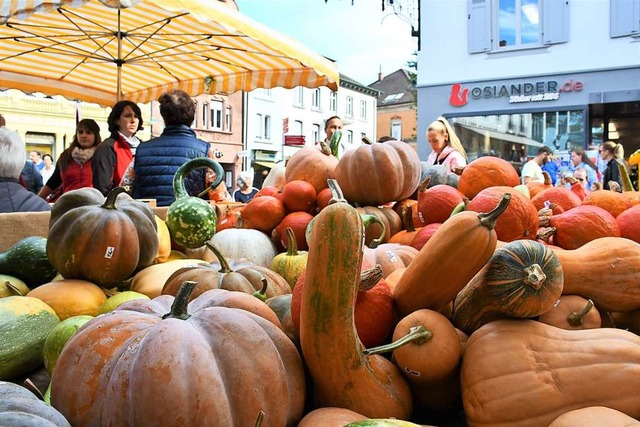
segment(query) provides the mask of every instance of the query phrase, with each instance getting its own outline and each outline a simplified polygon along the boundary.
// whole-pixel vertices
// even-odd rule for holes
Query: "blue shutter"
[[[469,53],[478,53],[490,51],[492,47],[492,43],[491,4],[491,0],[468,0],[468,45]]]
[[[569,4],[568,0],[543,0],[543,17],[542,21],[543,35],[543,44],[552,44],[569,42]]]
[[[610,36],[613,38],[618,37],[629,36],[635,34],[640,34],[640,0],[611,0],[610,21]]]

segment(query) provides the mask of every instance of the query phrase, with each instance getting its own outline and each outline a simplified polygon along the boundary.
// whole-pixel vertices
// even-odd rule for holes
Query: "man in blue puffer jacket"
[[[195,105],[191,97],[183,91],[174,90],[159,96],[160,112],[166,126],[160,137],[143,143],[138,146],[134,162],[134,171],[133,198],[155,198],[158,206],[169,206],[175,199],[173,188],[173,178],[178,168],[191,159],[202,157],[208,157],[213,158],[212,148],[208,143],[198,139],[190,127],[195,117]],[[190,195],[196,196],[205,189],[205,169],[198,169],[190,173],[185,179],[185,188]]]

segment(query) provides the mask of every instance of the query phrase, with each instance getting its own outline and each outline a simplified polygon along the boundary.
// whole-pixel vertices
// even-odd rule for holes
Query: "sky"
[[[417,51],[417,38],[411,37],[411,27],[407,20],[394,15],[390,7],[385,7],[385,13],[381,9],[381,0],[354,0],[354,5],[348,0],[301,0],[236,0],[241,13],[300,42],[317,53],[336,61],[339,72],[363,84],[368,85],[376,81],[380,70],[384,75],[388,75],[401,68],[408,69],[407,62],[415,59],[413,53]]]

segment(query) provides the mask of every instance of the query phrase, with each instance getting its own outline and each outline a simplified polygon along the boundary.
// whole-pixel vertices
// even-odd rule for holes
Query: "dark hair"
[[[582,148],[576,148],[572,150],[572,151],[576,153],[581,159],[581,161],[590,167],[595,171],[599,170],[598,169],[591,159],[587,156]]]
[[[113,107],[111,112],[108,117],[107,121],[108,125],[108,129],[110,133],[112,138],[117,139],[119,128],[118,124],[116,122],[120,117],[127,106],[131,107],[135,115],[139,120],[138,127],[137,131],[143,130],[143,121],[141,111],[137,104],[131,101],[124,100],[116,103]]]
[[[92,147],[96,147],[102,142],[100,134],[100,127],[94,120],[90,119],[82,119],[78,124],[76,128],[76,132],[74,136],[73,140],[69,147],[59,156],[58,163],[61,169],[66,168],[74,148],[82,148],[78,141],[77,134],[78,130],[83,129],[88,131],[95,136],[94,143]]]
[[[163,94],[159,97],[158,101],[160,104],[160,113],[166,125],[180,125],[191,126],[195,117],[195,105],[193,100],[186,92],[179,90],[173,90]]]
[[[326,120],[324,125],[324,129],[326,130],[328,125],[330,121],[334,119],[338,119],[338,120],[342,121],[342,120],[339,116],[335,115],[333,116],[332,116],[327,119]]]
[[[36,150],[30,150],[30,153],[35,153],[38,155],[36,156],[42,157],[42,153],[40,151]]]
[[[0,114],[0,127],[2,127],[6,126],[6,122],[4,117]]]
[[[537,152],[538,155],[545,153],[550,154],[548,155],[553,155],[553,150],[549,147],[545,145],[540,147]]]
[[[43,158],[49,157],[52,161],[53,163],[53,158],[50,154],[46,153],[42,156],[43,160],[45,159]]]

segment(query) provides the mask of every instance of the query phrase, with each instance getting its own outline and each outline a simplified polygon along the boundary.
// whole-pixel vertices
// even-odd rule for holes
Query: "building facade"
[[[418,135],[425,135],[428,124],[441,114],[453,123],[471,160],[482,155],[496,155],[507,159],[532,157],[541,145],[547,145],[563,158],[574,147],[586,148],[595,157],[597,144],[610,140],[622,143],[627,156],[640,147],[640,0],[456,0],[443,2],[423,1],[421,5],[421,49],[418,54]],[[418,137],[418,153],[423,160],[431,150],[424,137]]]
[[[341,74],[339,89],[336,93],[325,87],[315,88],[298,87],[293,89],[274,88],[270,89],[260,89],[247,93],[244,112],[246,128],[246,145],[243,153],[244,169],[252,167],[254,171],[254,186],[260,188],[265,177],[276,162],[286,159],[305,146],[312,146],[325,138],[324,127],[326,119],[336,115],[342,119],[344,127],[341,142],[344,150],[354,149],[362,144],[363,136],[372,141],[376,141],[376,98],[379,92]]]
[[[410,144],[415,147],[417,139],[417,104],[415,86],[406,70],[400,69],[387,76],[383,76],[379,74],[378,80],[369,86],[380,91],[377,101],[377,132],[378,138],[385,136],[389,136],[397,140],[401,140]]]

